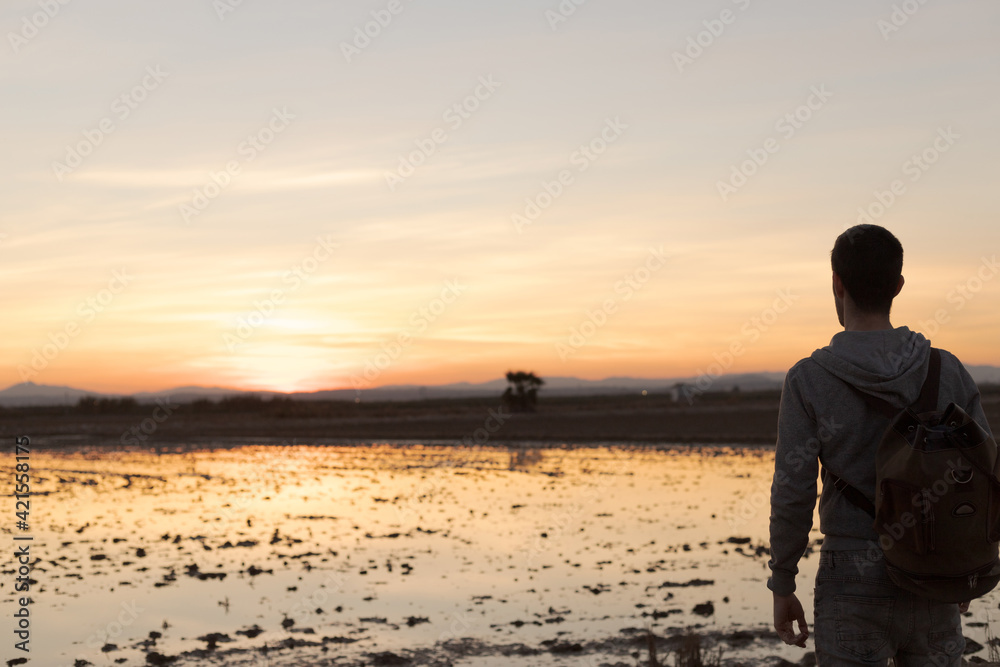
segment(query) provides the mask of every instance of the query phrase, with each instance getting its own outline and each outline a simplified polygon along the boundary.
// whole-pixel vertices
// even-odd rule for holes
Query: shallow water
[[[282,446],[262,443],[235,447],[212,446],[126,452],[88,449],[32,452],[31,528],[34,575],[30,657],[43,664],[145,665],[150,652],[179,657],[173,664],[261,665],[380,664],[374,654],[392,652],[421,664],[483,665],[635,665],[634,651],[645,655],[645,632],[668,637],[691,627],[731,658],[745,661],[778,655],[797,662],[804,651],[776,643],[770,631],[771,600],[766,587],[768,499],[773,450],[752,448],[662,448],[602,447],[516,450],[396,444]],[[816,554],[801,561],[800,598],[809,610]],[[4,577],[2,621],[13,628],[14,595],[10,576]],[[973,606],[972,622],[982,622],[996,603],[992,597]],[[1,653],[7,659],[21,656],[5,638]],[[967,634],[984,644],[983,627],[970,627]]]

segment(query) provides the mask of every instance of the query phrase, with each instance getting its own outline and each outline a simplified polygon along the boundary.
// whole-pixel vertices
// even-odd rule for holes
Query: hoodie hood
[[[810,357],[828,372],[863,392],[882,399],[902,408],[915,402],[925,379],[929,361],[930,343],[922,334],[915,332],[904,326],[889,330],[869,331],[846,331],[835,334],[829,345],[814,352]]]

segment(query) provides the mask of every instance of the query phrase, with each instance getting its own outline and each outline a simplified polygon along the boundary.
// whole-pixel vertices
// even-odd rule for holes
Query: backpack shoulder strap
[[[917,401],[912,408],[916,412],[930,412],[936,410],[940,385],[941,358],[940,349],[931,347],[928,370]]]
[[[830,471],[824,466],[821,473],[824,485],[831,482],[837,490],[850,502],[867,513],[875,520],[876,514],[876,506],[865,495],[838,476]]]

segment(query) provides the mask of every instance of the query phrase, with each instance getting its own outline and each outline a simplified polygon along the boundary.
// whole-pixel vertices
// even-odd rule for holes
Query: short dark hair
[[[902,271],[903,249],[897,238],[885,228],[871,224],[862,224],[850,228],[838,237],[831,253],[832,270],[840,277],[846,290],[861,311],[882,314],[890,311]]]

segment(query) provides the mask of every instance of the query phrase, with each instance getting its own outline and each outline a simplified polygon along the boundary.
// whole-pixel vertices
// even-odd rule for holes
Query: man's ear
[[[833,272],[833,289],[835,296],[839,299],[844,299],[845,289],[843,283],[839,275],[835,272]]]
[[[894,295],[893,294],[894,297],[898,295],[903,287],[905,281],[903,276],[901,275],[898,282]]]

